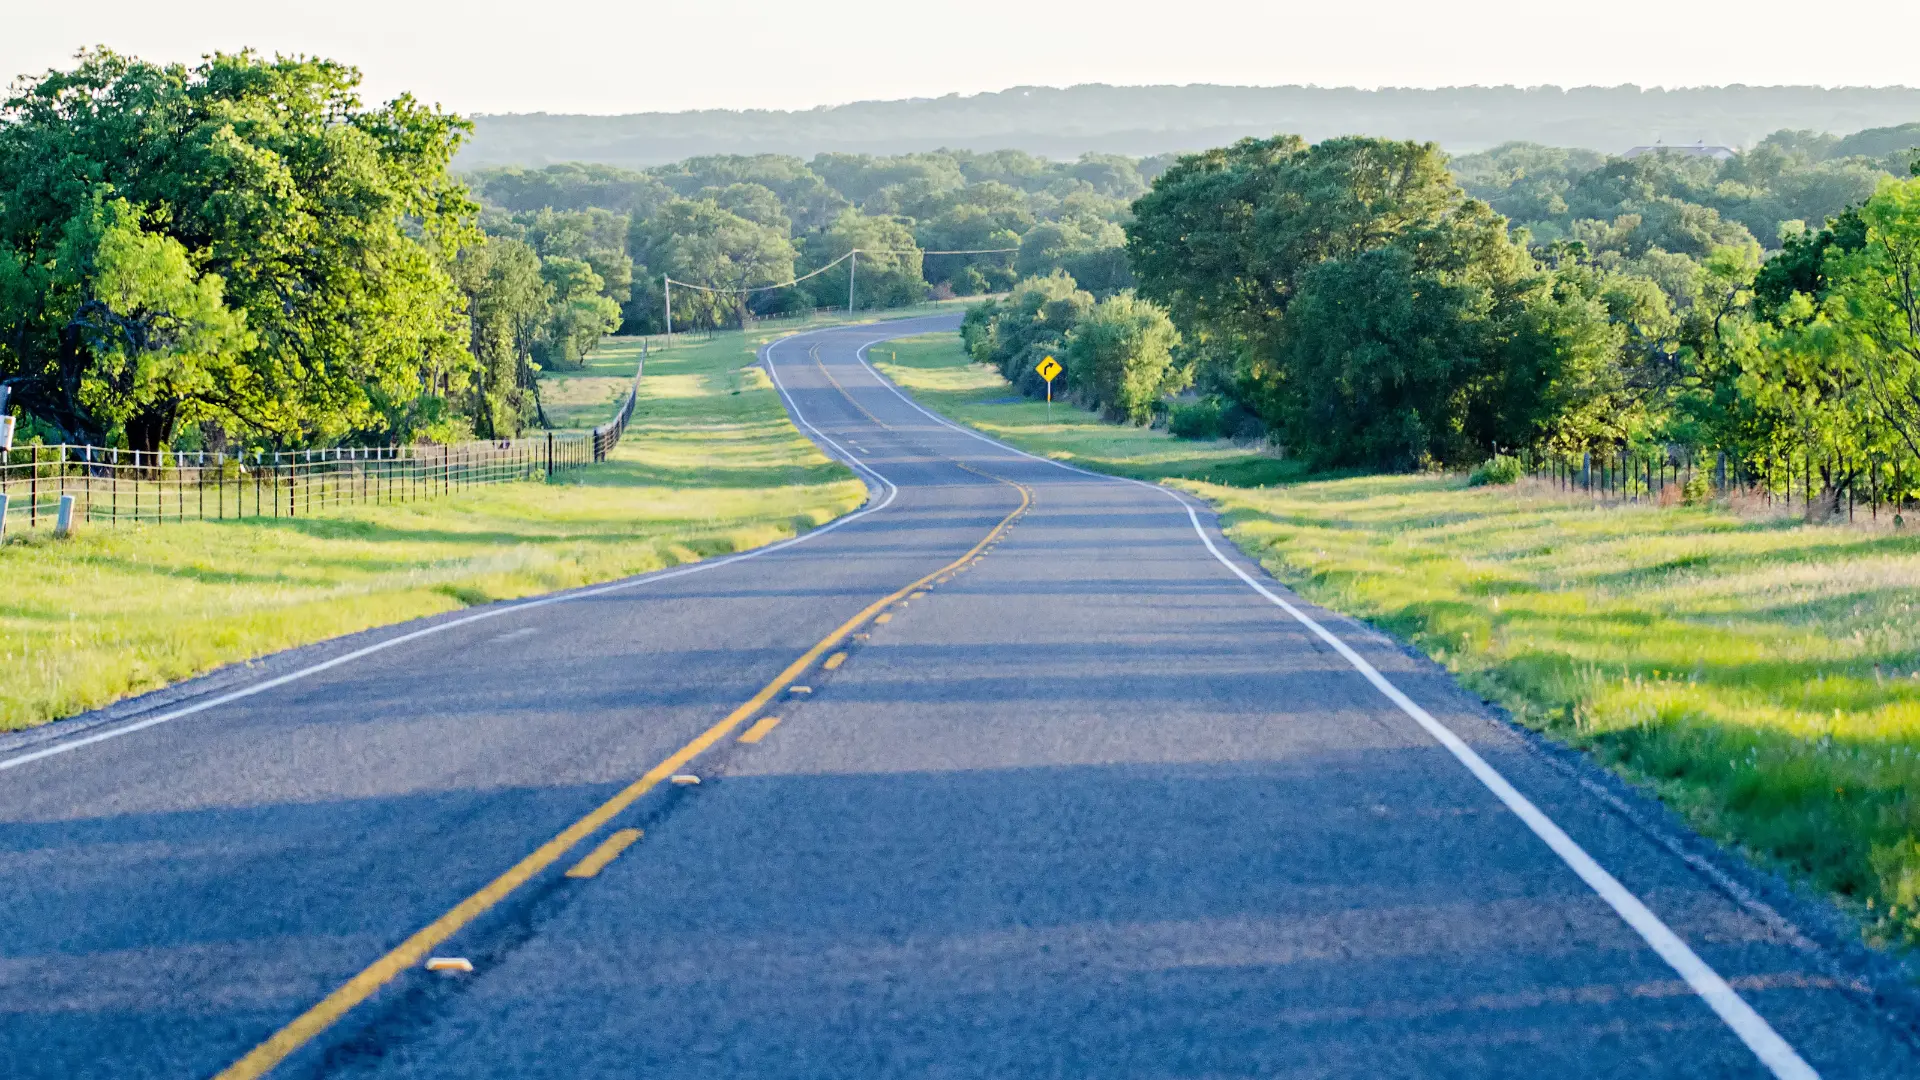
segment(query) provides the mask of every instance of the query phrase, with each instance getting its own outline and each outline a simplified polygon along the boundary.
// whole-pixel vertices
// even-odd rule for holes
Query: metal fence
[[[24,446],[0,453],[0,530],[54,528],[62,498],[71,497],[74,523],[122,524],[307,516],[328,508],[354,504],[383,505],[421,501],[484,485],[542,479],[605,459],[623,435],[637,404],[638,374],[632,387],[611,421],[587,431],[555,431],[529,438],[442,445],[422,444],[266,453],[145,452],[79,445]]]
[[[1895,515],[1913,509],[1912,486],[1916,478],[1902,459],[1874,457],[1860,460],[1809,453],[1751,460],[1740,455],[1713,451],[1615,449],[1571,455],[1538,454],[1524,461],[1529,474],[1563,489],[1607,500],[1661,503],[1742,496],[1808,515],[1854,520],[1861,509],[1877,521],[1883,508]]]
[[[554,433],[541,438],[447,445],[417,445],[251,454],[199,452],[142,452],[76,445],[30,446],[13,449],[0,467],[0,493],[5,495],[8,526],[30,529],[53,525],[62,497],[72,496],[75,521],[110,525],[256,517],[304,517],[329,507],[360,503],[387,504],[419,501],[482,485],[539,478],[598,459],[596,437],[588,433]]]

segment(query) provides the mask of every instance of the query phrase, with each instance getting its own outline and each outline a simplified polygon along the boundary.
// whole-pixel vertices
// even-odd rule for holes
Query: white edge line
[[[599,596],[711,570],[772,553],[800,544],[883,510],[892,503],[899,490],[893,482],[852,457],[805,419],[774,373],[773,380],[782,400],[805,427],[838,451],[857,472],[872,476],[882,486],[883,498],[872,504],[800,535],[746,552],[682,567],[668,569],[609,584],[490,607],[468,615],[405,633],[258,683],[150,716],[0,760],[1,772],[131,734],[269,691],[406,643],[486,620],[555,604]],[[818,331],[803,331],[771,342],[759,352],[772,373],[771,353],[775,345]]]
[[[1273,592],[1225,556],[1205,531],[1191,502],[1171,489],[1129,478],[1108,476],[1036,455],[959,425],[920,406],[870,365],[863,346],[855,356],[875,379],[916,410],[944,426],[1019,455],[1102,480],[1135,484],[1165,494],[1180,504],[1209,553],[1248,586],[1281,609],[1340,654],[1362,676],[1455,757],[1632,928],[1673,969],[1775,1076],[1785,1080],[1818,1080],[1818,1073],[1715,971],[1641,901],[1471,747],[1398,688],[1354,649],[1307,613]]]

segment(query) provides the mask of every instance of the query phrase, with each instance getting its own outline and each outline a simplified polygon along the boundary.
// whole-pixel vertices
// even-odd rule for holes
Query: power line
[[[861,253],[872,255],[968,255],[1013,253],[1019,251],[1018,247],[996,249],[938,250],[904,249],[854,249],[810,272],[783,283],[751,287],[731,287],[702,285],[671,278],[663,273],[663,281],[667,286],[678,285],[708,293],[734,295],[749,294],[787,288],[816,276]]]
[[[805,275],[795,278],[789,282],[755,287],[721,287],[707,286],[677,280],[663,274],[663,280],[670,290],[671,285],[677,284],[703,292],[734,295],[755,293],[789,287],[813,277],[854,256],[860,249],[852,249],[847,253]]]
[[[969,255],[1013,253],[1019,251],[1018,247],[996,249],[938,250],[929,251],[920,249],[854,249],[810,272],[783,283],[752,287],[718,287],[678,281],[663,273],[664,310],[667,336],[672,339],[672,307],[671,291],[674,284],[711,294],[722,295],[747,295],[790,287],[820,274],[844,261],[853,260],[849,265],[848,310],[852,312],[854,304],[854,275],[857,264],[857,256],[864,250],[871,255]]]

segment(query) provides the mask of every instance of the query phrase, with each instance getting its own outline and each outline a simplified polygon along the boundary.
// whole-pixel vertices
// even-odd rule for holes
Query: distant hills
[[[854,103],[801,111],[719,110],[610,116],[526,114],[478,116],[476,136],[458,160],[461,168],[574,161],[645,167],[707,154],[782,153],[808,157],[824,151],[893,154],[944,147],[977,150],[1018,149],[1058,160],[1090,152],[1143,156],[1223,145],[1243,136],[1291,132],[1312,140],[1352,133],[1435,141],[1459,154],[1518,140],[1617,154],[1637,144],[1701,142],[1743,147],[1780,128],[1842,133],[1920,121],[1920,88],[1719,87],[1667,90],[1635,87],[1379,89],[1189,85],[1127,87],[1091,84],[1067,88],[1025,87],[965,96]]]

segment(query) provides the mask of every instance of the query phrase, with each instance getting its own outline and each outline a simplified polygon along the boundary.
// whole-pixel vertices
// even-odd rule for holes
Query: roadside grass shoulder
[[[769,380],[753,364],[758,343],[791,329],[782,327],[749,336],[737,332],[652,350],[635,417],[608,463],[560,474],[552,483],[503,484],[409,505],[342,508],[311,517],[86,529],[68,542],[28,536],[0,546],[0,731],[31,726],[272,651],[455,608],[609,580],[771,543],[814,527],[860,506],[867,491],[845,468],[822,455],[791,425]],[[605,350],[623,394],[633,374],[625,342]],[[599,423],[610,413],[606,402],[581,411]]]
[[[1034,453],[1114,474],[1147,480],[1196,479],[1250,486],[1283,482],[1301,477],[1300,467],[1263,450],[1224,440],[1178,440],[1157,429],[1105,423],[1089,411],[1063,400],[1048,404],[1023,398],[991,367],[970,363],[953,332],[898,339],[868,351],[869,358],[882,372],[931,408],[995,437],[1007,439]]]
[[[1605,505],[1536,484],[1471,488],[1457,475],[1319,477],[1265,487],[1184,477],[1173,482],[1216,506],[1229,537],[1302,595],[1402,636],[1522,722],[1587,751],[1631,781],[1648,786],[1704,833],[1828,891],[1863,920],[1868,939],[1884,944],[1920,942],[1920,536],[1739,516],[1720,508]],[[1029,405],[1010,403],[950,337],[886,369],[927,404],[1034,453],[1107,446],[1108,452],[1075,452],[1076,464],[1135,477],[1200,450],[1152,447],[1160,433],[1120,430],[1111,435],[1059,430]]]

